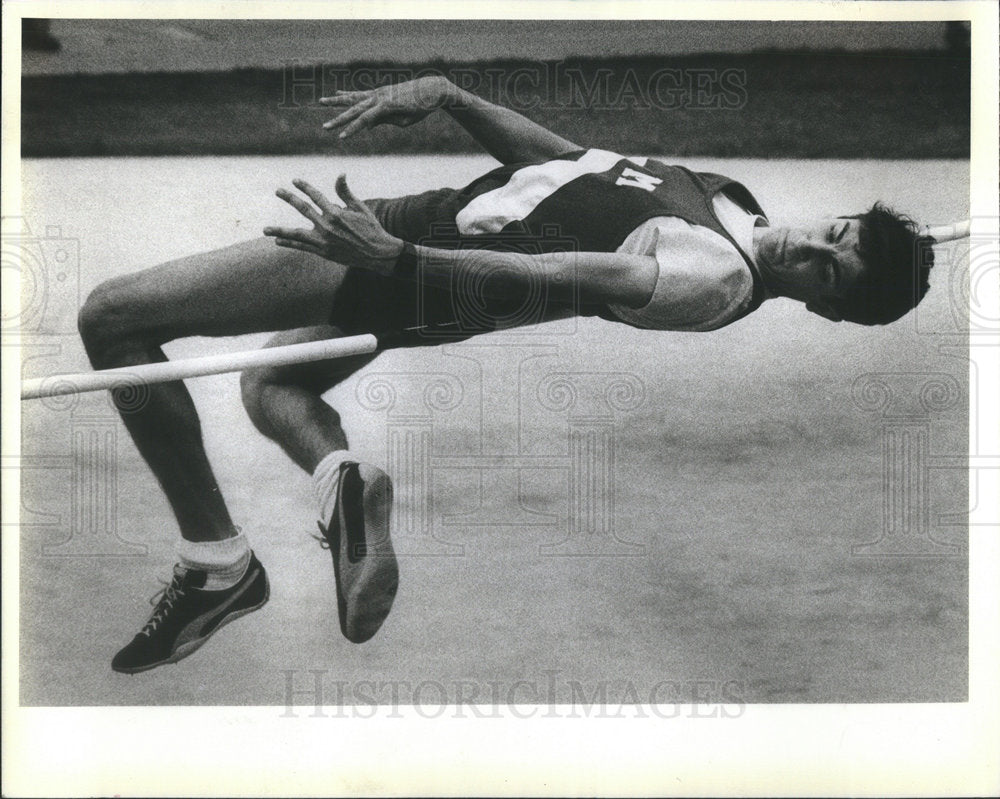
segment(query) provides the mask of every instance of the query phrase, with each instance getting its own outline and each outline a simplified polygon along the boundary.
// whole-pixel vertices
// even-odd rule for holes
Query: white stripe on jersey
[[[584,175],[605,172],[625,158],[621,155],[597,149],[592,149],[576,160],[555,160],[523,168],[513,173],[506,184],[476,197],[457,214],[456,221],[460,234],[469,235],[500,232],[508,223],[526,218],[542,202],[566,184]],[[645,166],[646,158],[627,159],[639,166]]]

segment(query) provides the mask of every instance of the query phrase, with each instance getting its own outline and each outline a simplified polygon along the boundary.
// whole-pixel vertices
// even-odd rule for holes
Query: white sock
[[[336,450],[329,453],[317,466],[313,474],[314,490],[318,506],[319,519],[323,525],[328,525],[335,506],[339,482],[340,466],[344,461],[353,460],[347,450]]]
[[[241,531],[238,535],[218,541],[195,542],[183,539],[178,552],[182,568],[206,571],[207,580],[203,588],[207,590],[220,590],[231,587],[243,577],[249,564],[251,552],[247,538]]]

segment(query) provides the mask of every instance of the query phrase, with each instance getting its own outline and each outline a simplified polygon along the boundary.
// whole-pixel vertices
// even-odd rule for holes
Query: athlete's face
[[[859,253],[859,221],[855,219],[826,219],[807,226],[791,228],[769,228],[762,238],[757,253],[761,270],[769,287],[781,295],[805,302],[809,310],[831,319],[840,320],[828,303],[845,295],[858,279],[865,268]]]

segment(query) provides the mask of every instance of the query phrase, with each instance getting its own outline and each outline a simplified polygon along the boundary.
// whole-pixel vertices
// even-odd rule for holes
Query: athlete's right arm
[[[444,77],[434,76],[364,91],[340,91],[329,97],[320,98],[320,104],[345,109],[323,126],[328,130],[338,131],[342,138],[368,127],[380,124],[392,124],[404,127],[418,122],[437,109],[442,109],[460,124],[492,155],[504,164],[547,160],[582,148],[514,111],[494,104],[456,86]]]
[[[612,304],[638,308],[647,303],[653,292],[658,273],[655,259],[649,256],[598,252],[574,252],[531,254],[483,249],[440,249],[413,245],[409,265],[397,258],[393,269],[383,273],[396,278],[452,290],[456,286],[475,286],[482,295],[500,298],[529,296],[543,285],[545,295],[554,302],[570,306],[580,303],[605,305]]]

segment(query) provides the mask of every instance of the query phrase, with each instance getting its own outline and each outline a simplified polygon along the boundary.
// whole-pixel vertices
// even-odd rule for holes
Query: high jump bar
[[[22,381],[21,393],[22,400],[128,387],[245,370],[257,367],[280,366],[359,355],[375,352],[380,344],[374,335],[365,334],[355,336],[300,343],[270,348],[213,355],[74,374],[60,374]]]
[[[934,239],[936,243],[943,243],[963,238],[969,237],[971,233],[971,220],[966,220],[958,221],[947,225],[925,226],[919,229],[918,235],[923,236],[927,236]]]

